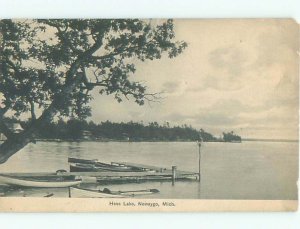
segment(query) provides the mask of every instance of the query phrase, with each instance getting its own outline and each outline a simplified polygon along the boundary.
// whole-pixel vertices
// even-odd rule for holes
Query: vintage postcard
[[[0,23],[1,42],[0,59],[0,212],[136,212],[140,211],[159,212],[208,211],[295,211],[298,205],[298,142],[299,44],[299,25],[291,19],[58,19],[2,19]]]

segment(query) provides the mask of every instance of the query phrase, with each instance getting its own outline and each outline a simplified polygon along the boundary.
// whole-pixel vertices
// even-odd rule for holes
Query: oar
[[[55,195],[53,193],[49,193],[51,194],[47,194],[46,196],[43,197],[50,197]]]

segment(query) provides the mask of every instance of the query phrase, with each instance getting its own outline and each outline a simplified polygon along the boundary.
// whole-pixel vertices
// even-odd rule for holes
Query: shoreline
[[[190,140],[147,140],[133,141],[123,140],[109,139],[105,140],[93,139],[80,139],[76,140],[70,139],[37,139],[34,141],[39,142],[126,142],[130,143],[141,142],[196,142],[198,141]],[[253,142],[299,142],[299,140],[291,139],[242,139],[242,141],[224,141],[220,140],[210,141],[202,141],[212,143],[214,142],[219,143],[234,143]],[[0,142],[4,142],[6,140],[0,140]]]
[[[66,139],[36,139],[37,142],[126,142],[130,143],[141,142],[197,142],[193,140],[176,140],[172,141],[168,140],[146,140],[134,141],[122,140],[112,139],[106,140],[88,139],[80,139],[76,140]],[[236,142],[215,141],[203,141],[206,142],[216,142],[233,143],[238,143]],[[240,141],[239,143],[241,143]]]

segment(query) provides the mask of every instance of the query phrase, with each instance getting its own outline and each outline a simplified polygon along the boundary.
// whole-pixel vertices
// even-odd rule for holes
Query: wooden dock
[[[165,181],[186,180],[194,180],[198,179],[198,173],[177,170],[153,166],[123,162],[111,162],[114,164],[123,166],[127,166],[139,168],[143,168],[144,172],[114,172],[110,171],[90,172],[74,172],[52,173],[5,173],[6,175],[30,177],[41,176],[49,177],[58,176],[68,176],[72,175],[74,176],[78,176],[82,178],[83,183],[123,183],[136,182],[159,181]]]
[[[169,169],[165,167],[160,167],[149,165],[139,164],[135,163],[123,162],[111,162],[118,165],[127,166],[131,167],[142,168],[149,171],[153,171],[159,173],[157,172],[166,173],[172,173],[172,168]],[[196,173],[186,171],[176,170],[177,172],[177,174],[187,174],[185,175],[192,174],[198,174]]]

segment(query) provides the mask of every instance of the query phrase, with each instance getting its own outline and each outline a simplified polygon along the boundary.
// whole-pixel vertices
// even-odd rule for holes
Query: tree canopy
[[[211,134],[203,130],[204,129],[198,130],[185,124],[180,126],[170,126],[167,122],[162,125],[156,122],[152,122],[145,124],[142,122],[135,122],[131,121],[126,123],[124,122],[118,123],[107,121],[97,124],[91,121],[71,119],[66,122],[60,119],[57,122],[47,123],[38,131],[37,136],[38,140],[78,141],[86,140],[99,141],[130,141],[134,142],[143,141],[198,141],[200,135],[205,142],[212,141],[223,141],[215,137]],[[24,127],[28,123],[22,123]]]
[[[223,138],[225,142],[241,142],[242,140],[242,138],[238,135],[237,135],[232,131],[227,133],[225,132],[223,132]]]
[[[154,60],[166,56],[173,58],[180,54],[187,46],[185,42],[175,40],[174,24],[172,20],[165,20],[160,23],[155,23],[150,20],[128,19],[109,20],[103,19],[65,19],[47,20],[43,19],[29,20],[0,20],[1,39],[0,86],[0,130],[8,139],[0,145],[0,163],[4,163],[8,158],[32,141],[36,132],[43,124],[51,121],[55,115],[84,119],[92,113],[89,103],[92,98],[90,93],[94,88],[101,94],[113,95],[119,103],[124,99],[133,99],[138,105],[143,105],[145,100],[154,100],[157,94],[148,92],[146,85],[130,80],[130,76],[134,74],[136,69],[135,64],[138,61]],[[20,133],[14,133],[7,127],[4,115],[8,113],[12,113],[16,118],[25,113],[30,114],[31,123]]]

